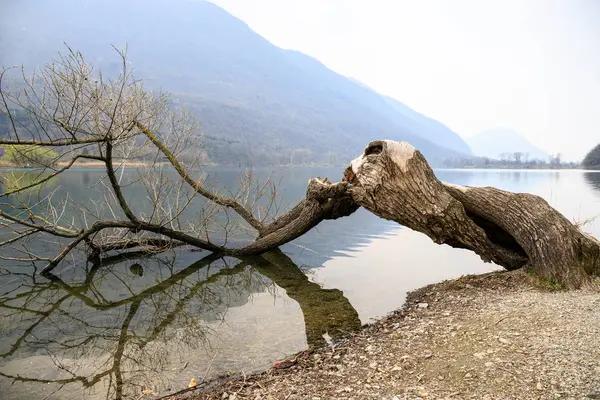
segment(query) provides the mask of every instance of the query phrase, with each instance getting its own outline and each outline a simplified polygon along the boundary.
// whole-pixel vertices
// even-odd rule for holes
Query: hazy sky
[[[390,95],[417,110],[443,122],[462,136],[470,136],[489,128],[504,126],[514,128],[547,152],[562,152],[567,159],[581,159],[585,153],[600,141],[600,0],[302,0],[213,0],[217,4],[244,21],[254,30],[278,46],[301,51],[318,59],[337,72],[360,80],[382,93]]]

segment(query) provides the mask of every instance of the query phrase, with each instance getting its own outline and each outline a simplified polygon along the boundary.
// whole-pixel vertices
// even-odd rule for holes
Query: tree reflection
[[[29,187],[20,192],[24,194],[32,194],[37,193],[44,189],[56,187],[60,180],[58,176],[52,177],[43,184],[42,185],[32,186],[32,184],[42,179],[46,178],[51,174],[43,170],[26,171],[18,170],[10,170],[6,171],[1,171],[0,178],[0,193],[2,192]]]
[[[600,172],[584,172],[584,177],[586,181],[592,188],[593,189],[599,192],[600,192]]]
[[[308,278],[292,260],[280,251],[273,251],[262,256],[243,259],[224,258],[209,255],[182,269],[177,269],[175,254],[117,256],[87,263],[84,274],[81,267],[72,269],[71,276],[47,275],[42,278],[32,264],[29,273],[15,272],[14,268],[1,270],[3,286],[0,295],[0,324],[3,339],[0,343],[0,358],[8,362],[36,355],[41,352],[52,360],[55,369],[40,376],[33,372],[0,367],[0,376],[15,382],[46,385],[56,391],[75,385],[107,393],[102,397],[120,399],[139,394],[163,379],[165,371],[171,371],[173,354],[189,355],[202,346],[209,346],[212,336],[209,322],[221,320],[228,308],[244,305],[254,293],[261,293],[277,285],[299,304],[304,316],[307,340],[310,346],[324,344],[323,333],[336,337],[361,327],[357,312],[339,290],[322,288]]]
[[[357,312],[340,290],[336,289],[324,289],[314,282],[310,282],[308,278],[293,262],[290,258],[280,251],[273,251],[265,254],[252,264],[258,271],[285,290],[288,296],[298,302],[303,312],[307,339],[309,346],[319,346],[325,344],[324,334],[328,334],[335,339],[360,328],[360,320]]]

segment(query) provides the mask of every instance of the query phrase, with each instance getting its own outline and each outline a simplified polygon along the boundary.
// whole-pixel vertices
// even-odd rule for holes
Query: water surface
[[[349,217],[334,221],[326,221],[299,239],[263,256],[240,260],[232,258],[217,259],[203,252],[191,252],[185,249],[151,256],[104,259],[100,265],[78,259],[69,260],[48,278],[41,277],[34,266],[0,263],[0,392],[12,399],[55,398],[138,398],[142,390],[150,389],[163,395],[186,386],[190,378],[214,377],[226,373],[257,370],[311,345],[320,345],[330,338],[339,337],[401,306],[408,291],[427,284],[471,273],[483,273],[497,268],[467,251],[436,245],[423,235],[360,210]],[[507,190],[539,194],[573,221],[584,221],[600,214],[600,173],[575,171],[439,170],[435,173],[444,181],[465,185],[494,186]],[[102,171],[80,170],[67,173],[51,182],[48,190],[56,191],[55,196],[71,196],[74,201],[82,203],[94,201],[95,185]],[[317,175],[339,180],[340,168],[296,168],[277,171],[286,204],[291,205],[303,197],[308,179]],[[236,169],[213,169],[208,172],[218,177],[220,186],[234,186],[240,171]],[[126,189],[126,195],[134,199],[146,195],[142,188],[133,184]],[[591,221],[583,228],[600,238],[600,222]],[[41,241],[30,244],[40,251],[53,251],[52,245]],[[268,171],[257,171],[265,177]]]

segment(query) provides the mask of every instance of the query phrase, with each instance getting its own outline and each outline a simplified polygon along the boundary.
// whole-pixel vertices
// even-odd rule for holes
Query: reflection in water
[[[262,256],[253,265],[261,274],[267,277],[278,286],[285,290],[287,295],[299,303],[304,317],[307,340],[309,346],[318,346],[326,344],[324,337],[325,333],[335,339],[360,328],[361,322],[357,312],[340,290],[336,289],[324,289],[317,284],[309,281],[307,276],[296,266],[290,258],[280,251],[273,251]]]
[[[221,320],[227,309],[245,304],[253,293],[263,292],[274,284],[286,291],[289,297],[298,302],[303,313],[308,345],[323,345],[325,332],[334,338],[361,327],[358,314],[339,289],[327,290],[310,281],[291,259],[278,250],[261,256],[240,260],[209,255],[180,270],[176,271],[174,255],[146,256],[133,260],[129,257],[115,257],[88,264],[83,274],[72,271],[69,278],[50,274],[44,279],[33,269],[28,273],[3,270],[3,280],[14,284],[5,287],[0,295],[0,323],[3,339],[0,345],[0,355],[7,363],[0,367],[0,376],[15,383],[43,386],[40,390],[75,390],[73,385],[105,393],[100,397],[121,399],[131,395],[139,395],[143,389],[160,387],[163,392],[169,388],[169,381],[158,384],[172,368],[171,361],[175,355],[187,357],[201,347],[210,346],[212,340],[218,340],[211,332],[208,322]],[[42,372],[11,368],[10,361],[42,354],[52,361],[53,368],[47,368]]]
[[[471,253],[436,245],[424,236],[378,218],[362,209],[347,218],[324,222],[300,238],[282,247],[283,251],[243,260],[205,258],[198,261],[199,253],[182,251],[174,254],[104,259],[102,265],[85,262],[84,256],[66,263],[49,280],[36,273],[36,265],[0,264],[0,394],[9,393],[11,399],[43,398],[54,390],[61,389],[52,399],[81,399],[83,386],[89,398],[139,397],[140,390],[149,389],[163,393],[174,384],[173,390],[185,386],[191,377],[201,378],[211,364],[210,376],[239,370],[250,371],[305,347],[322,343],[324,332],[334,337],[357,328],[360,324],[356,309],[364,322],[393,310],[402,304],[405,292],[429,283],[469,273],[484,272],[494,268]],[[443,181],[465,185],[498,187],[502,189],[542,195],[570,219],[582,220],[597,215],[600,192],[600,174],[575,171],[435,170],[436,175]],[[61,176],[60,185],[30,195],[43,197],[53,192],[56,199],[69,197],[72,203],[90,207],[90,199],[102,200],[97,194],[98,170],[70,171]],[[282,180],[283,210],[304,196],[308,179],[317,176],[339,180],[340,168],[300,168],[279,171],[275,181]],[[134,183],[125,187],[125,195],[134,199],[146,197],[145,189],[136,183],[135,170],[126,170],[123,177]],[[234,188],[240,169],[219,169],[214,171],[222,185]],[[54,254],[56,249],[43,239],[28,243],[36,252]],[[343,290],[326,290],[308,279],[296,265],[311,265],[312,279]],[[593,235],[600,235],[600,224],[585,226]],[[279,295],[279,288],[285,290],[287,296]]]
[[[600,172],[584,172],[584,176],[585,180],[590,186],[593,189],[599,192],[600,192]]]
[[[24,171],[20,170],[0,170],[0,193],[25,188],[45,178],[50,178],[41,185],[37,185],[21,191],[21,194],[31,194],[57,186],[60,180],[59,176],[50,177],[50,172],[43,170]]]

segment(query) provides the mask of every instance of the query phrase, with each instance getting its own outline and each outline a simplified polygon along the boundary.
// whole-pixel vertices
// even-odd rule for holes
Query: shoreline
[[[328,347],[305,350],[265,371],[247,375],[223,377],[206,383],[202,388],[188,389],[161,398],[174,400],[263,399],[384,399],[393,400],[416,399],[563,399],[600,398],[600,292],[597,288],[573,291],[556,291],[522,271],[502,272],[462,277],[418,289],[408,294],[406,302],[401,308]]]
[[[105,163],[101,161],[95,161],[91,162],[75,162],[69,169],[88,168],[105,168]],[[35,170],[40,170],[44,168],[28,167],[22,167],[16,166],[12,164],[0,161],[0,169]],[[118,165],[118,163],[114,163],[120,168],[132,168],[149,167],[153,165],[147,163],[141,162],[128,162],[122,165]],[[66,166],[70,163],[66,162],[59,162],[52,167],[57,168],[61,168]],[[160,166],[164,164],[155,164],[155,166]]]
[[[515,166],[495,166],[493,167],[433,167],[434,170],[462,170],[471,171],[475,170],[484,171],[573,171],[600,172],[600,169],[586,168],[581,167],[573,168],[528,168],[524,166],[519,167]],[[344,168],[346,165],[321,165],[317,164],[311,165],[275,165],[253,166],[220,165],[212,164],[202,166],[202,168],[224,168],[247,169],[284,168],[298,168],[335,167]],[[155,167],[171,167],[169,163],[165,162],[153,164],[142,162],[135,162],[127,162],[122,165],[118,165],[118,168],[132,168]],[[93,161],[91,162],[75,162],[69,169],[104,168],[106,163],[100,161]],[[42,168],[16,166],[10,163],[0,161],[0,170],[38,170]],[[68,162],[59,162],[54,167],[62,168],[68,165]]]

